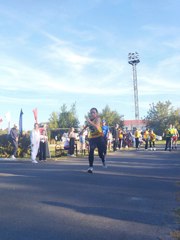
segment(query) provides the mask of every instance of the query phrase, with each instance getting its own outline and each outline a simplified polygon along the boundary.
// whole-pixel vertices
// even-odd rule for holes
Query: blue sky
[[[111,109],[116,111],[126,119],[135,119],[132,73],[132,67],[128,62],[128,53],[138,51],[140,58],[140,62],[137,66],[139,103],[140,118],[144,117],[149,109],[149,103],[170,100],[175,109],[180,106],[179,94],[180,90],[180,19],[179,14],[180,0],[55,0],[8,0],[0,2],[0,50],[1,54],[0,63],[0,115],[3,119],[2,128],[6,127],[7,123],[4,117],[6,112],[10,111],[12,124],[18,121],[21,107],[23,111],[23,126],[25,130],[32,129],[34,122],[32,110],[38,107],[38,122],[47,121],[53,111],[59,111],[62,105],[66,104],[68,108],[76,101],[77,115],[82,124],[84,120],[84,116],[91,107],[97,107],[100,111],[108,104]]]

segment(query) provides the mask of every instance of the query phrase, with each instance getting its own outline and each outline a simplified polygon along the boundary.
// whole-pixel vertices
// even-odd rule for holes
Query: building
[[[124,129],[127,130],[134,131],[137,127],[137,129],[144,130],[146,129],[147,121],[143,120],[124,120]]]

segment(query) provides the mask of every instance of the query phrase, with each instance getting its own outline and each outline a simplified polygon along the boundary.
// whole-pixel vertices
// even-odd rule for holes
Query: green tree
[[[68,110],[66,104],[63,104],[60,109],[60,112],[52,112],[49,119],[49,129],[66,128],[75,127],[73,128],[78,128],[79,122],[79,121],[76,115],[76,103],[73,103],[70,109],[71,110]]]
[[[106,121],[109,126],[114,126],[117,122],[122,128],[123,124],[123,120],[122,122],[121,117],[117,111],[111,110],[109,106],[107,104],[103,110],[102,108],[102,112],[100,114],[101,118],[106,120]]]
[[[0,130],[0,135],[7,134],[8,133],[8,129],[3,129],[5,130],[1,129]]]
[[[79,121],[76,115],[76,103],[73,103],[69,111],[68,112],[66,104],[63,104],[61,108],[61,110],[59,114],[58,125],[59,128],[69,128],[71,127],[78,128],[79,124]]]
[[[54,129],[58,128],[58,113],[56,112],[52,112],[49,119],[49,127],[50,129]]]
[[[171,117],[170,115],[170,121],[179,131],[180,129],[180,108],[178,108],[175,110],[174,111],[172,115]]]
[[[153,129],[158,135],[162,135],[164,131],[170,123],[175,124],[171,121],[174,119],[174,111],[170,101],[167,101],[164,103],[160,101],[156,104],[152,103],[148,112],[147,113],[147,117],[146,115],[145,120],[147,120],[147,127]]]

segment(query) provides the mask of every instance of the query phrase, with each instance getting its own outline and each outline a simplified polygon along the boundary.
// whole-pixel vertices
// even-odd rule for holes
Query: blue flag
[[[22,124],[23,126],[22,122],[22,118],[23,112],[21,108],[19,119],[19,135],[22,136],[23,131],[23,127]]]

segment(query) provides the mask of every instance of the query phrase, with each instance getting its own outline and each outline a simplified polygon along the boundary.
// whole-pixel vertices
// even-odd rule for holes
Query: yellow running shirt
[[[136,130],[134,134],[135,136],[135,138],[140,138],[141,134],[142,133],[138,130]]]
[[[90,120],[95,124],[97,124],[98,122],[99,126],[97,129],[96,127],[89,124],[88,123],[89,131],[89,138],[96,138],[102,136],[103,136],[102,126],[101,121],[102,120],[98,117],[98,118],[93,119],[95,120]]]

